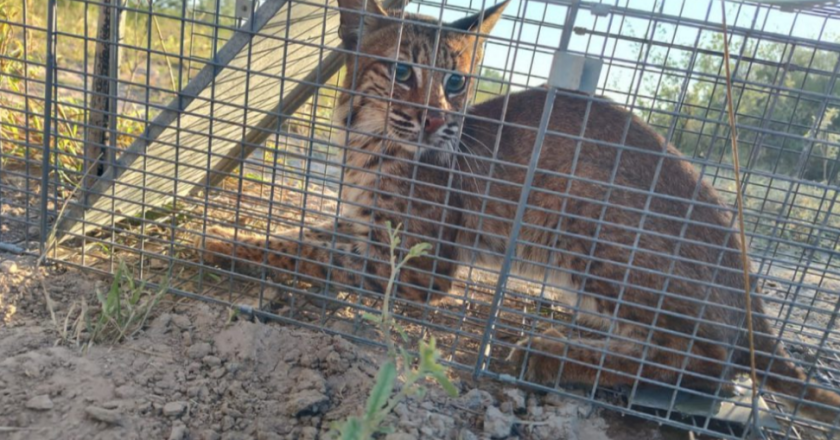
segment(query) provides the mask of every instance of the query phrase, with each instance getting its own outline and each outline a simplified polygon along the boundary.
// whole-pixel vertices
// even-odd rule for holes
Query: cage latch
[[[598,83],[603,62],[600,59],[592,58],[562,50],[559,50],[555,52],[549,76],[548,83],[550,86],[562,89],[580,91],[589,94],[594,94]]]
[[[251,18],[253,5],[253,0],[236,0],[235,5],[235,18],[242,20],[248,20]]]

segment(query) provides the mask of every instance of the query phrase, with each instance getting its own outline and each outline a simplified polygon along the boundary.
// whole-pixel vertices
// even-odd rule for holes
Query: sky
[[[570,45],[570,50],[604,59],[605,63],[599,83],[601,87],[609,83],[613,88],[632,90],[632,72],[639,63],[641,45],[631,38],[648,39],[690,47],[702,47],[708,43],[713,34],[719,34],[722,14],[719,0],[602,0],[603,4],[638,12],[640,17],[628,17],[618,13],[596,18],[588,9],[580,9],[575,26],[619,36],[607,38],[588,35],[573,35]],[[514,73],[506,77],[516,84],[534,86],[544,83],[548,75],[554,50],[558,47],[569,1],[555,2],[540,0],[513,0],[505,12],[506,17],[525,17],[531,24],[507,18],[498,24],[491,35],[500,40],[488,42],[488,53],[483,66]],[[790,36],[812,40],[833,41],[839,40],[834,29],[840,29],[840,18],[829,19],[809,12],[785,12],[766,6],[751,4],[727,3],[727,22],[730,27],[759,30],[785,37]],[[496,4],[495,0],[445,0],[444,21],[450,21],[467,15],[460,8],[480,9],[484,1],[486,6]],[[650,15],[652,11],[673,18],[702,21],[706,30],[692,23],[673,24],[660,22],[651,24]],[[423,5],[412,4],[408,7],[425,14],[439,16],[440,7],[430,4],[436,0],[425,0]],[[736,37],[731,44],[731,49],[735,54],[742,39]],[[518,50],[513,49],[511,40],[519,41]],[[653,50],[667,50],[661,46]]]

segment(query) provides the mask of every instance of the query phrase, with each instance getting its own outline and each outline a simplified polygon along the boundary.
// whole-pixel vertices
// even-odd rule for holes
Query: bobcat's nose
[[[446,123],[442,113],[437,111],[428,111],[426,116],[425,125],[425,133],[429,134],[433,133]]]

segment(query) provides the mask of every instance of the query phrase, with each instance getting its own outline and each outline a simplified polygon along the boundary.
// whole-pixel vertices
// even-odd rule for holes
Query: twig
[[[740,246],[744,283],[746,315],[746,325],[748,333],[748,340],[749,346],[751,386],[753,405],[754,407],[758,397],[758,385],[753,326],[753,317],[750,281],[750,266],[746,246],[745,225],[743,211],[743,205],[738,147],[738,138],[734,105],[734,98],[732,94],[732,80],[730,68],[730,58],[727,23],[726,25],[726,17],[725,0],[721,0],[722,22],[725,73],[727,96],[727,106],[731,136],[730,136],[733,159],[737,213],[737,218],[739,226]],[[754,415],[754,421],[758,417]]]

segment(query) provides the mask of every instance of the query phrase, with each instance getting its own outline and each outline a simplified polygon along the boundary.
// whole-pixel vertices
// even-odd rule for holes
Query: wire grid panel
[[[743,311],[731,207],[735,194],[725,102],[720,8],[716,1],[581,3],[573,25],[564,26],[571,2],[511,1],[490,35],[465,43],[463,54],[484,47],[484,59],[469,75],[468,96],[438,101],[432,92],[406,97],[391,52],[363,52],[343,68],[334,61],[369,46],[347,44],[339,49],[339,8],[335,2],[267,0],[253,5],[250,20],[237,19],[230,1],[126,2],[113,41],[103,41],[94,30],[100,3],[71,0],[57,4],[56,23],[46,28],[55,64],[46,66],[47,123],[52,125],[51,178],[43,199],[54,211],[72,196],[67,215],[74,222],[50,256],[72,265],[110,274],[119,260],[131,263],[138,278],[167,283],[177,293],[238,306],[262,317],[333,331],[361,341],[381,344],[380,335],[362,316],[377,311],[389,273],[383,259],[386,220],[404,224],[403,245],[428,242],[436,258],[418,259],[398,279],[397,317],[413,338],[435,336],[448,362],[459,369],[562,393],[569,376],[585,379],[585,398],[615,409],[716,436],[742,438],[747,430],[716,422],[713,408],[691,413],[684,400],[701,397],[708,408],[743,406],[727,375],[743,372]],[[838,229],[837,209],[838,135],[836,9],[827,5],[793,12],[753,3],[727,3],[745,202],[745,220],[755,285],[762,288],[765,319],[816,388],[837,389]],[[120,64],[110,78],[108,148],[115,160],[91,192],[76,190],[85,173],[80,152],[95,91],[95,53],[104,42],[119,50]],[[541,88],[565,29],[571,51],[604,60],[598,98]],[[788,438],[832,428],[807,421],[800,405],[774,405],[787,390],[773,389],[764,411],[780,419],[766,435]],[[456,24],[490,2],[410,2],[404,9]],[[439,47],[444,28],[397,15],[397,36],[375,44],[412,46],[427,31],[429,48]],[[407,61],[408,78],[448,78],[461,72],[432,55]],[[405,134],[442,121],[458,125],[455,144]],[[354,138],[396,143],[411,155],[365,150]],[[219,264],[201,250],[211,242],[238,255]],[[359,66],[378,65],[381,84],[372,85]],[[684,154],[678,162],[660,152],[663,138]],[[20,169],[32,164],[4,150],[32,186],[41,183]],[[442,161],[428,150],[436,145],[455,145]],[[694,366],[704,363],[715,373],[699,377]],[[38,157],[30,139],[25,157]],[[536,359],[542,361],[541,375],[531,370]],[[787,398],[804,405],[803,394]],[[507,357],[516,346],[524,356]],[[35,100],[35,90],[18,93]]]
[[[41,172],[43,132],[45,101],[45,63],[39,56],[46,40],[46,26],[37,18],[41,12],[29,4],[23,3],[17,7],[5,7],[0,10],[0,83],[0,251],[8,252],[37,251],[39,243],[40,194],[43,180]]]

